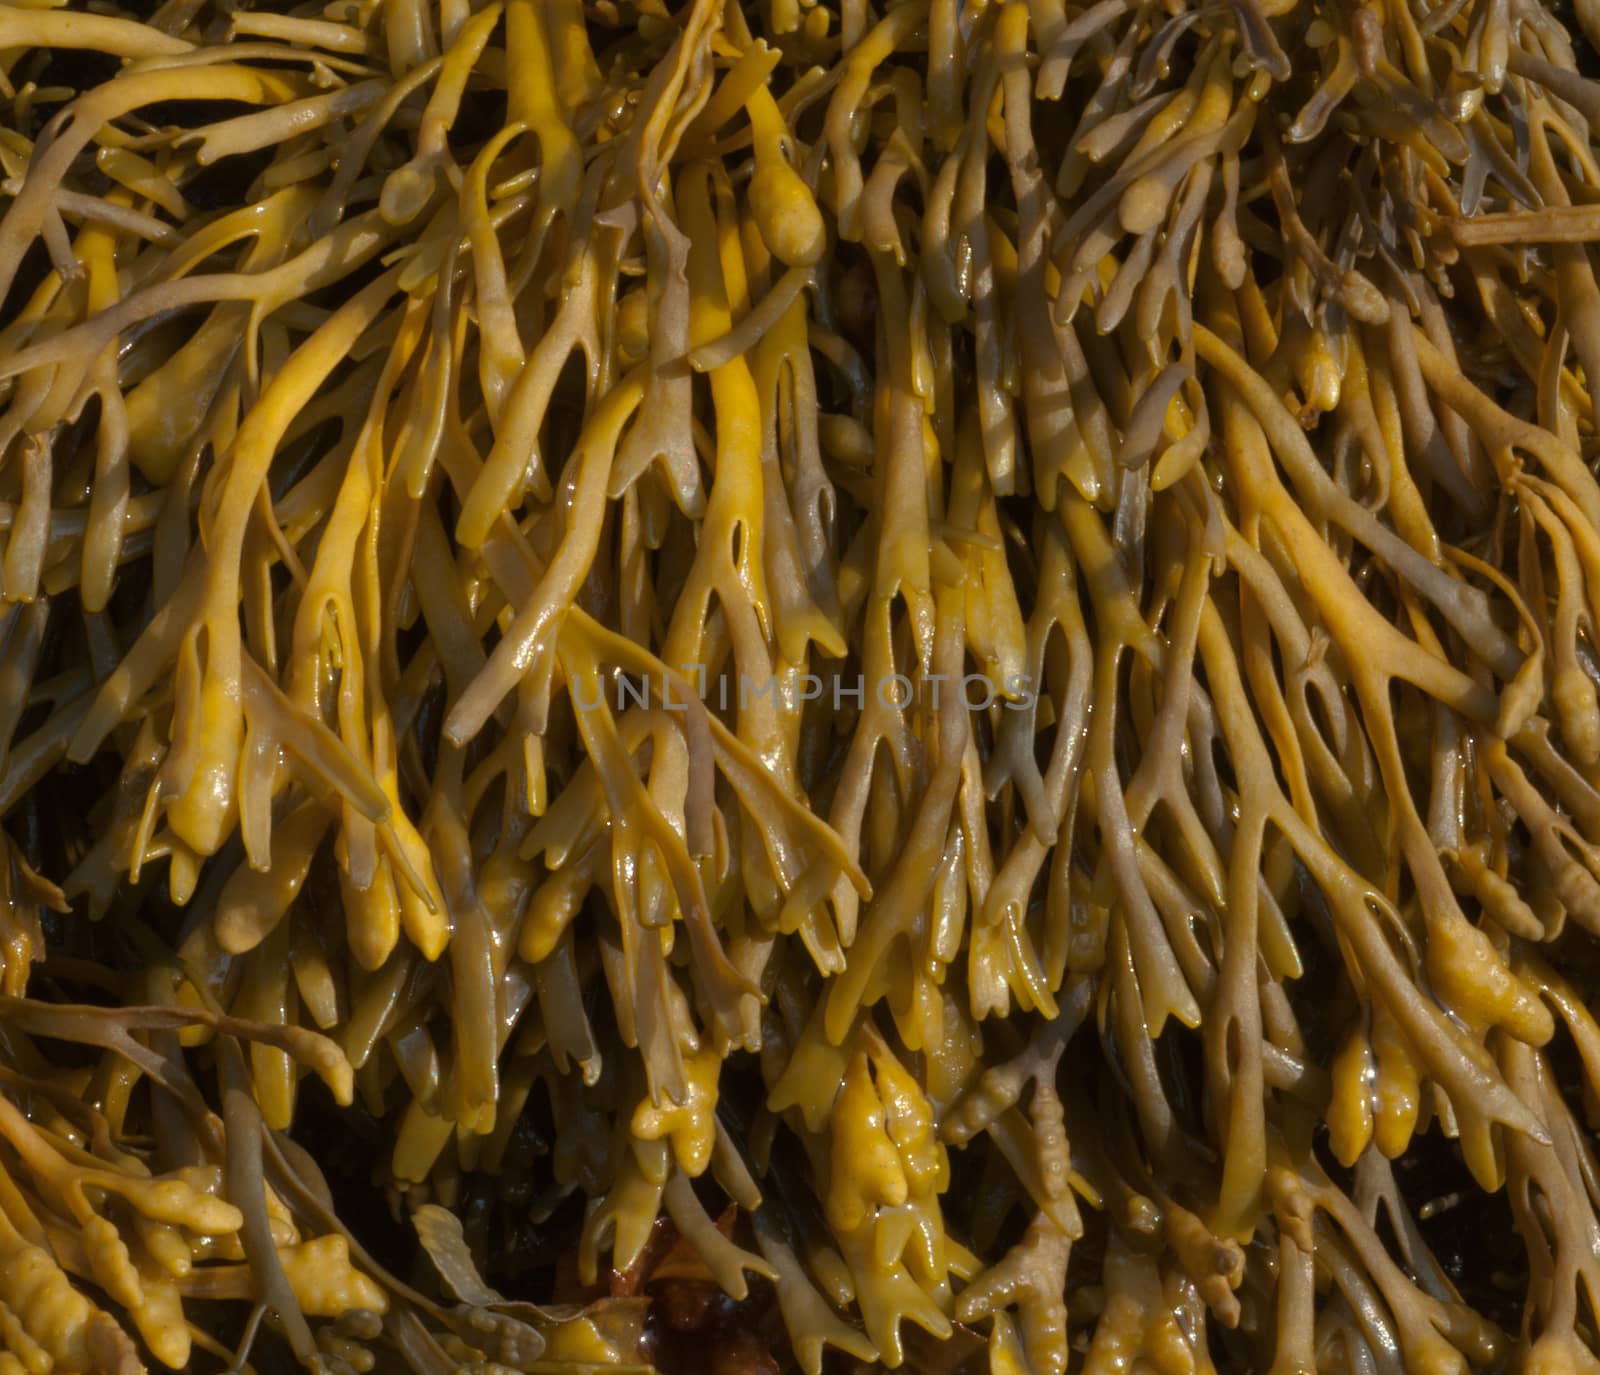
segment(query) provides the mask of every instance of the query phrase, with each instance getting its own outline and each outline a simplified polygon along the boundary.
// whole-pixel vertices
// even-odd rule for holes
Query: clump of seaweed
[[[1600,87],[1582,69],[1600,21],[1528,0],[837,0],[335,0],[268,10],[200,0],[142,6],[0,3],[0,1375],[200,1368],[557,1375],[605,1366],[744,1374],[888,1367],[1027,1375],[1600,1372],[1600,1034],[1599,377]],[[331,1130],[376,1148],[349,1178],[318,1157]],[[1505,1245],[1445,1254],[1451,1208]]]

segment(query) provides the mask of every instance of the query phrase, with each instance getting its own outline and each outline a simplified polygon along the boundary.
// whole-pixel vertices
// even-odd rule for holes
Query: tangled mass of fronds
[[[287,9],[210,0],[6,2],[0,34],[0,1375],[178,1370],[462,1373],[988,1371],[995,1375],[1596,1375],[1600,1368],[1600,530],[1600,158],[1599,10],[1493,0],[316,0]]]

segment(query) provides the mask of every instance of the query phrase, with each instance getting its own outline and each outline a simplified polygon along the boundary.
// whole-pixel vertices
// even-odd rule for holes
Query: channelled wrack
[[[4,0],[0,12],[0,1375],[135,1375],[139,1370],[832,1375],[899,1367],[931,1375],[1600,1375],[1600,492],[1599,9],[1517,0],[322,0]]]

